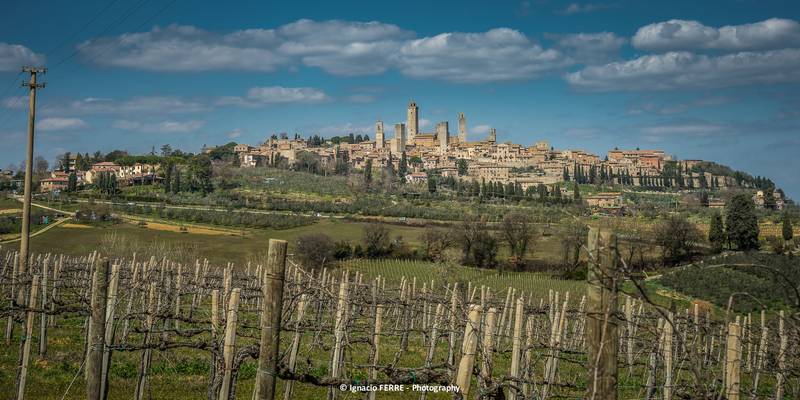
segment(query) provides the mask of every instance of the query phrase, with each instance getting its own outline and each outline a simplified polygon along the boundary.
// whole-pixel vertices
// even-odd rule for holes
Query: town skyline
[[[770,177],[792,197],[800,196],[798,128],[800,117],[796,112],[800,35],[798,6],[784,2],[716,2],[726,12],[709,14],[696,10],[690,1],[647,7],[630,2],[601,3],[520,1],[495,5],[443,3],[429,9],[418,3],[375,5],[344,2],[339,7],[244,3],[238,12],[208,4],[200,9],[179,1],[162,11],[162,5],[149,5],[114,25],[130,5],[118,4],[101,13],[106,4],[98,1],[71,6],[48,4],[35,28],[21,25],[21,9],[9,9],[0,38],[0,90],[10,87],[0,98],[0,168],[19,163],[24,149],[25,93],[17,88],[19,64],[43,64],[51,69],[43,78],[49,85],[39,93],[37,153],[50,160],[67,151],[108,151],[118,148],[141,154],[168,142],[190,151],[231,141],[252,143],[276,132],[327,136],[371,132],[376,118],[389,124],[406,119],[399,107],[412,98],[426,108],[420,115],[420,128],[431,132],[438,121],[447,120],[454,128],[459,111],[468,115],[471,137],[485,137],[489,126],[496,127],[500,140],[529,145],[545,139],[557,148],[573,148],[601,154],[612,148],[657,148],[683,159],[707,159],[756,175]],[[453,16],[439,19],[402,17],[405,6],[428,14]],[[80,23],[97,14],[98,18],[83,31]],[[172,45],[181,52],[167,55],[162,51]]]

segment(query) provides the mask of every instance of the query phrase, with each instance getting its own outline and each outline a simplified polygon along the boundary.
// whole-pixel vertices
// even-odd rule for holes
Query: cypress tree
[[[747,194],[737,194],[731,198],[726,206],[726,221],[727,236],[729,241],[736,245],[739,250],[751,250],[759,248],[758,236],[759,232],[758,219],[752,199]]]
[[[715,253],[721,251],[725,241],[725,236],[722,215],[718,212],[715,211],[711,218],[709,230],[708,239]]]
[[[784,213],[783,217],[782,230],[782,236],[785,241],[789,241],[792,240],[793,236],[793,229],[791,221],[789,217],[788,213]]]

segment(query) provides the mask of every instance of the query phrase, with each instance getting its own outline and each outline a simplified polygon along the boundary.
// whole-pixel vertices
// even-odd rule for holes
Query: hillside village
[[[545,139],[528,146],[499,140],[495,128],[490,128],[487,136],[478,140],[467,140],[467,121],[464,113],[459,113],[457,131],[451,134],[448,121],[437,122],[434,132],[420,131],[419,106],[412,100],[408,105],[406,122],[394,124],[391,138],[382,120],[375,123],[373,134],[340,136],[326,139],[316,135],[303,139],[298,133],[291,139],[287,134],[273,135],[258,145],[236,143],[215,147],[204,147],[201,153],[218,161],[223,153],[239,168],[269,167],[334,172],[344,164],[347,170],[370,170],[377,174],[387,169],[401,175],[401,182],[425,185],[430,177],[513,187],[517,193],[549,192],[568,197],[566,182],[642,188],[710,191],[727,188],[741,188],[754,189],[753,201],[758,206],[782,210],[787,200],[782,191],[768,179],[749,175],[712,162],[694,159],[681,160],[659,149],[611,149],[603,156],[577,149],[555,149]],[[128,156],[126,152],[118,152],[118,158],[68,152],[57,162],[61,164],[39,180],[41,192],[61,191],[73,187],[106,185],[123,186],[152,184],[170,177],[161,164],[163,158],[174,154],[162,148],[162,155]],[[618,192],[600,192],[583,198],[589,206],[609,209],[622,207],[622,195]],[[725,202],[711,197],[706,204],[712,208],[722,208]],[[13,184],[13,173],[5,170],[0,179]]]

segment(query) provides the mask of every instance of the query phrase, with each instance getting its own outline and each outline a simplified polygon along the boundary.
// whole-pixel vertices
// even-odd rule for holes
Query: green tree
[[[725,235],[722,215],[716,210],[712,215],[709,228],[708,239],[711,245],[714,252],[719,252],[723,248],[725,241]]]
[[[431,193],[435,193],[437,190],[437,183],[435,177],[429,174],[428,175],[427,180],[428,192]]]
[[[172,192],[173,194],[177,194],[182,190],[181,181],[181,170],[175,166],[173,174],[174,176],[174,180],[171,186]]]
[[[401,181],[404,181],[406,176],[408,173],[408,164],[407,157],[405,152],[402,152],[398,168],[398,174]]]
[[[372,181],[372,166],[373,164],[371,159],[367,161],[363,171],[364,175],[364,180],[367,185],[369,185]]]
[[[458,175],[460,176],[464,176],[468,174],[468,163],[466,159],[460,159],[456,162],[458,170]]]
[[[210,158],[204,155],[193,157],[189,165],[189,173],[191,178],[190,183],[190,191],[199,191],[204,195],[210,193],[213,189],[211,178],[212,176],[212,166]]]
[[[77,176],[75,172],[71,172],[68,177],[68,181],[67,190],[69,192],[76,192],[77,190]]]
[[[759,246],[758,236],[759,232],[758,220],[752,199],[746,194],[737,194],[730,199],[726,205],[726,220],[727,238],[732,243],[740,250],[748,250],[757,249]]]
[[[573,199],[576,201],[580,200],[581,198],[580,190],[578,182],[575,182],[573,186]]]
[[[764,204],[763,204],[765,209],[772,210],[776,209],[776,203],[774,195],[774,189],[772,188],[767,188],[764,192]]]
[[[683,260],[692,254],[695,245],[701,237],[700,233],[694,224],[688,221],[684,216],[678,215],[674,215],[664,219],[657,224],[654,229],[654,238],[657,245],[661,247],[663,260],[665,264],[674,264]]]
[[[793,227],[788,213],[784,213],[783,217],[782,230],[782,236],[785,241],[789,241],[793,239]]]

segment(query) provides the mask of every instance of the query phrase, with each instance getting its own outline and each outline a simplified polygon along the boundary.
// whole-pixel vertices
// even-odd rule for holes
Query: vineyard
[[[620,263],[613,236],[590,230],[587,250],[591,261],[588,283],[565,282],[533,274],[509,273],[504,275],[411,262],[354,260],[336,269],[306,270],[286,255],[286,241],[271,240],[266,258],[243,266],[211,265],[201,259],[187,265],[170,260],[169,254],[147,257],[89,254],[79,257],[40,253],[23,263],[13,251],[2,255],[0,273],[3,301],[0,312],[6,325],[0,380],[4,398],[69,399],[197,399],[320,399],[480,398],[507,399],[713,399],[786,399],[800,396],[800,332],[797,315],[790,312],[716,315],[696,302],[691,309],[666,309],[654,305],[644,296],[626,296],[617,290],[627,271]]]

